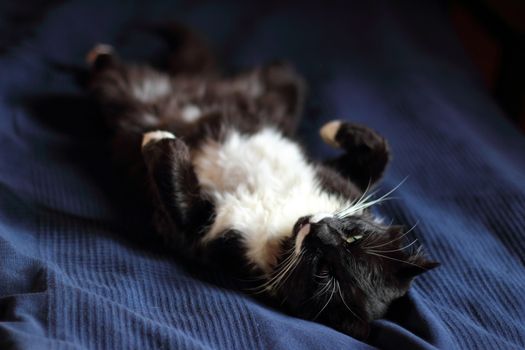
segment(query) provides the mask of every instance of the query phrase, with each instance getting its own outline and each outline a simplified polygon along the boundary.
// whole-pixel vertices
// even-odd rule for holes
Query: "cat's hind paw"
[[[87,54],[85,59],[87,63],[91,66],[92,66],[103,56],[111,56],[114,54],[114,50],[112,46],[111,45],[99,43],[99,44],[95,45]]]
[[[145,133],[144,134],[142,140],[142,147],[144,147],[149,144],[153,142],[157,142],[163,139],[176,139],[175,135],[169,132],[160,130],[156,130],[158,131],[152,131]]]

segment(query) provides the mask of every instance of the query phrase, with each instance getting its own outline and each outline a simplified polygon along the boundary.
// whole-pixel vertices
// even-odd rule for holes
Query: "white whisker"
[[[317,318],[325,309],[328,305],[332,299],[335,292],[336,285],[334,283],[332,290],[332,291],[328,300],[324,306],[322,308],[316,315],[312,320],[318,319]]]
[[[341,300],[347,309],[357,318],[362,321],[362,319],[349,307],[345,301],[344,296],[343,298],[342,292],[340,286],[340,285],[337,281],[337,284],[339,295],[341,299]]]
[[[249,288],[252,290],[256,290],[255,294],[261,293],[273,289],[274,286],[278,279],[280,279],[282,275],[286,273],[289,268],[294,262],[297,257],[295,254],[291,254],[277,265],[274,269],[274,274],[264,283],[259,286],[254,288]]]
[[[406,181],[408,177],[405,177],[400,183],[391,190],[377,199],[371,201],[371,198],[375,195],[376,191],[375,191],[370,194],[365,196],[367,189],[359,199],[357,202],[351,204],[347,207],[340,210],[336,212],[336,216],[340,218],[346,217],[367,208],[385,201],[393,199],[390,195],[395,191]]]
[[[295,260],[291,267],[287,270],[286,274],[282,276],[279,282],[275,285],[275,289],[277,289],[285,283],[293,273],[293,272],[297,267],[303,255],[302,252],[301,253]]]
[[[281,264],[279,270],[272,278],[262,285],[258,288],[260,289],[262,288],[261,292],[275,290],[279,289],[288,279],[298,265],[303,256],[304,251],[301,251],[299,255],[292,254],[284,261],[288,262]]]
[[[370,180],[369,182],[366,189],[365,190],[357,200],[351,201],[349,205],[337,211],[334,215],[341,218],[341,214],[347,210],[351,209],[354,206],[361,204],[362,202],[367,200],[371,196],[375,194],[375,192],[367,196],[366,196],[369,189],[370,189],[371,184]]]
[[[363,249],[374,249],[382,247],[390,244],[403,238],[416,228],[417,224],[418,226],[419,221],[418,221],[407,231],[400,236],[388,242],[375,246],[363,246]]]
[[[308,301],[309,301],[318,297],[322,295],[328,291],[329,287],[333,281],[335,279],[331,278],[323,285],[323,287],[318,290],[319,291],[307,300]]]
[[[417,242],[417,239],[416,239],[409,244],[401,248],[392,250],[379,250],[379,251],[371,249],[366,249],[369,251],[376,253],[387,253],[400,251],[404,250],[408,248]]]
[[[373,255],[383,258],[396,261],[410,265],[415,266],[422,269],[426,270],[425,268],[419,265],[402,260],[394,258],[380,254],[370,252],[366,252],[366,254]]]

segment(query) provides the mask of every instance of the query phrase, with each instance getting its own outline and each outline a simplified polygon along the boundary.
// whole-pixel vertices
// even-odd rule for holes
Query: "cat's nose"
[[[311,224],[311,239],[313,244],[319,248],[323,249],[327,249],[338,247],[341,243],[342,239],[339,233],[338,233],[325,219],[317,223]]]

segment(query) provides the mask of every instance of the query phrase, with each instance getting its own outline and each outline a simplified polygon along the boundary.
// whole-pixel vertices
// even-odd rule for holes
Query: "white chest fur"
[[[294,224],[300,217],[321,212],[333,212],[345,205],[344,200],[323,191],[316,180],[314,167],[306,161],[298,145],[283,137],[275,129],[267,128],[254,135],[242,135],[235,131],[230,132],[223,143],[210,142],[202,147],[193,157],[195,170],[203,189],[214,202],[216,207],[216,215],[213,225],[203,239],[203,243],[213,240],[228,228],[240,231],[246,250],[246,256],[250,261],[267,272],[276,262],[281,240],[291,235]]]

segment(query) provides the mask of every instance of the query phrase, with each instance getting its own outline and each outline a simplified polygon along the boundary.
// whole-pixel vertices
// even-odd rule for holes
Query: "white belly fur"
[[[216,216],[213,224],[203,239],[203,243],[216,239],[225,229],[234,229],[240,232],[246,248],[246,255],[250,262],[268,272],[275,263],[279,252],[279,244],[282,239],[291,235],[294,224],[300,217],[321,212],[332,213],[345,205],[346,201],[338,197],[322,191],[316,179],[314,166],[308,164],[298,145],[285,138],[277,130],[266,128],[253,135],[242,135],[232,129],[222,144],[211,141],[204,145],[193,157],[195,170],[202,187],[216,205]]]

